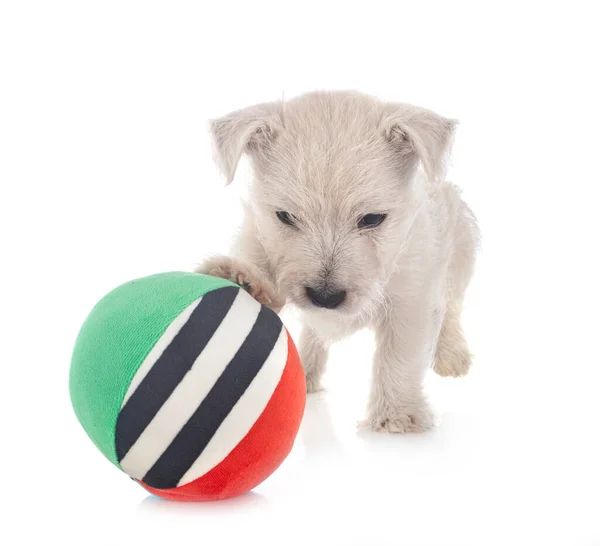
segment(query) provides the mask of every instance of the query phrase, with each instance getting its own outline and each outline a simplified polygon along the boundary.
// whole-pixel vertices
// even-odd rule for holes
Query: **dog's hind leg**
[[[472,276],[479,239],[479,231],[474,215],[465,203],[461,201],[457,213],[455,243],[450,259],[445,294],[446,306],[436,349],[433,368],[435,372],[441,376],[449,376],[458,377],[466,375],[471,365],[471,354],[464,336],[461,324],[461,313],[465,293]]]

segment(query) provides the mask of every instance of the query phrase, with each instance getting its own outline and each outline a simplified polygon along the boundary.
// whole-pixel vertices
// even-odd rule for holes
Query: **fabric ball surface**
[[[222,279],[193,273],[171,272],[134,280],[114,289],[95,306],[81,328],[74,347],[70,372],[70,395],[76,415],[89,437],[107,458],[154,495],[174,500],[214,500],[237,496],[254,488],[274,472],[290,452],[299,428],[306,401],[305,378],[294,343],[277,315],[257,302],[240,287]]]

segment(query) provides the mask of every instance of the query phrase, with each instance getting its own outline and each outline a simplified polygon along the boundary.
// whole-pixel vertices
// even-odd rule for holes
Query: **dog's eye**
[[[367,228],[373,228],[378,226],[386,219],[387,215],[385,214],[367,214],[360,219],[358,223],[358,227],[362,229]]]
[[[290,226],[295,226],[295,220],[294,216],[287,212],[283,211],[277,211],[276,215],[277,215],[278,219],[283,223]]]

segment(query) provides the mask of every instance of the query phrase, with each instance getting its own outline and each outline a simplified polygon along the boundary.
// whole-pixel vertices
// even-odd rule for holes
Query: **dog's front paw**
[[[196,272],[225,279],[235,283],[242,287],[260,303],[269,307],[276,312],[280,311],[284,304],[284,300],[278,293],[274,285],[268,280],[264,276],[256,266],[242,260],[225,256],[217,256],[206,261],[195,270]]]
[[[422,432],[427,430],[434,425],[434,416],[428,405],[424,404],[418,407],[410,408],[406,407],[402,408],[387,408],[383,410],[379,410],[371,411],[367,419],[363,424],[378,432],[402,433],[413,432]]]

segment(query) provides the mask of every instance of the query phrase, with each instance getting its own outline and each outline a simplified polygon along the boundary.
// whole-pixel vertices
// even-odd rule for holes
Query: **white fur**
[[[245,285],[258,300],[279,310],[286,302],[301,309],[305,329],[299,344],[309,392],[319,391],[329,344],[366,326],[374,329],[377,341],[367,423],[373,429],[394,432],[424,431],[434,423],[422,389],[423,376],[431,362],[439,375],[460,376],[466,374],[472,361],[459,323],[463,297],[472,274],[479,233],[474,216],[462,200],[456,187],[444,181],[444,166],[456,123],[427,110],[406,104],[390,104],[355,92],[323,92],[307,94],[292,100],[252,106],[211,122],[217,161],[230,183],[241,155],[247,152],[255,172],[243,228],[235,248],[236,258],[218,257],[206,262],[198,271],[224,277]],[[335,310],[316,308],[306,296],[306,286],[325,286],[347,291],[346,301]],[[358,219],[369,213],[387,213],[387,218],[377,229],[359,230]],[[281,223],[275,212],[287,211],[296,217],[297,229]]]

